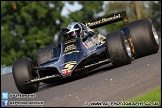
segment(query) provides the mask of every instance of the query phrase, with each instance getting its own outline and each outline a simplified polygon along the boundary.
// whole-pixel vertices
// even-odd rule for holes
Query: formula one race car
[[[146,18],[144,19],[134,21],[129,23],[127,16],[125,11],[121,11],[119,12],[113,13],[109,15],[88,21],[82,22],[83,24],[92,29],[119,21],[123,21],[125,24],[125,26],[119,30],[108,33],[105,37],[105,39],[100,39],[103,41],[98,43],[98,35],[84,36],[79,37],[70,39],[66,39],[59,43],[50,45],[40,49],[37,51],[36,56],[37,63],[33,63],[33,61],[29,58],[22,58],[15,61],[12,67],[14,80],[18,90],[22,93],[32,93],[38,91],[40,81],[47,84],[55,82],[68,77],[77,75],[85,73],[100,66],[105,64],[112,63],[114,67],[117,67],[125,65],[130,64],[133,58],[137,58],[149,55],[158,52],[159,47],[158,36],[154,27],[151,20]],[[72,31],[68,31],[69,34]],[[79,29],[74,29],[77,30]]]

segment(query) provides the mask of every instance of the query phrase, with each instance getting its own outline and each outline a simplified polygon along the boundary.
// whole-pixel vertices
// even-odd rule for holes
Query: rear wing
[[[122,19],[125,24],[129,22],[129,21],[127,17],[126,11],[120,11],[118,12],[117,12],[110,14],[106,16],[101,17],[91,20],[83,22],[82,23],[86,25],[87,26],[88,26],[92,29],[96,28],[109,24],[120,21],[122,21]]]

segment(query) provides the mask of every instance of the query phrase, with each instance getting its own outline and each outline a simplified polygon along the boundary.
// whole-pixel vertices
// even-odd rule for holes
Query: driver
[[[94,30],[91,29],[87,26],[82,23],[78,22],[74,22],[70,23],[67,27],[68,28],[62,28],[62,31],[65,31],[64,34],[65,35],[69,37],[70,38],[81,38],[85,36],[86,37],[90,36],[91,37],[95,34]],[[99,34],[98,36],[99,42],[97,43],[102,43],[101,39],[104,40],[105,38],[105,37]]]
[[[66,29],[66,35],[70,38],[81,38],[85,36],[93,36],[94,35],[94,31],[92,30],[88,27],[82,23],[76,22],[72,22],[74,23],[69,24]]]
[[[78,23],[78,22],[74,22],[72,23],[67,26],[67,30],[68,30],[67,34],[69,38],[81,38],[83,35],[83,30],[81,24]]]

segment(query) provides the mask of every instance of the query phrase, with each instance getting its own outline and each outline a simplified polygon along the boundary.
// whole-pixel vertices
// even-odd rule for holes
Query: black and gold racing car
[[[69,77],[85,73],[100,66],[105,64],[112,63],[114,67],[117,67],[125,65],[130,64],[133,58],[137,58],[149,55],[158,52],[159,47],[158,36],[151,20],[147,18],[131,22],[130,23],[128,19],[125,11],[121,11],[119,12],[113,13],[109,15],[101,17],[89,21],[81,22],[90,28],[93,29],[106,25],[120,21],[124,21],[124,27],[119,30],[108,33],[105,37],[105,39],[102,39],[102,43],[98,42],[98,36],[96,35],[78,38],[76,39],[71,39],[65,40],[59,43],[50,45],[45,47],[38,50],[35,57],[37,61],[35,64],[30,58],[23,58],[16,60],[13,64],[13,75],[16,86],[20,93],[32,93],[38,91],[40,81],[48,84]]]

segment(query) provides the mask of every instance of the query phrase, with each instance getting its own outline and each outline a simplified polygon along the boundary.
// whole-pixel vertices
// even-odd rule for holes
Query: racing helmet
[[[69,37],[70,38],[81,38],[83,34],[83,30],[81,24],[78,23],[78,22],[74,22],[72,23],[67,26],[68,31],[67,34]]]

